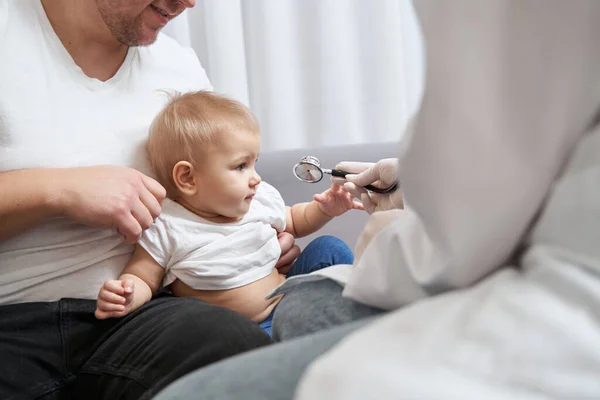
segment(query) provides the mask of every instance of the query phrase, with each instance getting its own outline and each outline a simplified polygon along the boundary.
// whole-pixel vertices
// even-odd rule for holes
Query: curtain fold
[[[198,0],[195,8],[189,10],[167,27],[166,33],[196,51],[216,91],[238,99],[251,107],[261,124],[263,151],[399,140],[411,115],[416,111],[423,91],[424,68],[421,39],[415,13],[409,0]]]

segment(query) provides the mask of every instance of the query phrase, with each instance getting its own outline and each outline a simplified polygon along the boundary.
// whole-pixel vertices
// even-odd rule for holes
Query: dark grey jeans
[[[277,307],[273,327],[273,337],[284,342],[228,359],[196,371],[175,382],[157,396],[156,400],[198,399],[241,400],[277,400],[292,399],[298,382],[304,371],[311,362],[339,342],[342,338],[374,320],[383,311],[363,305],[341,296],[342,287],[329,279],[297,285],[290,289]]]
[[[0,307],[0,400],[42,399],[46,400],[79,399],[148,399],[178,378],[218,360],[271,343],[270,338],[255,324],[232,311],[189,298],[175,298],[164,294],[154,299],[124,318],[98,321],[93,314],[97,304],[94,300],[64,299],[58,302],[13,304]]]

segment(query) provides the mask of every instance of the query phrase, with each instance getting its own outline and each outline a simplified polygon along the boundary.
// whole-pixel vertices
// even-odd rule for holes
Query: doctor
[[[184,398],[185,389],[224,399],[405,399],[584,399],[600,398],[600,206],[600,27],[600,3],[594,0],[567,2],[556,0],[458,0],[451,2],[423,0],[415,2],[426,43],[427,71],[423,104],[400,154],[399,169],[404,195],[404,209],[374,213],[359,244],[364,249],[344,290],[344,296],[393,312],[236,357],[193,374],[176,383],[161,398]],[[387,206],[373,199],[380,209],[400,204],[391,201]],[[385,162],[367,172],[380,170]]]

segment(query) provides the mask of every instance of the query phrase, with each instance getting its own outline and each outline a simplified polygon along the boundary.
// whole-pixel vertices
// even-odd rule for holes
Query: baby
[[[265,301],[265,296],[287,279],[275,267],[281,252],[277,234],[284,231],[300,237],[313,233],[333,218],[349,210],[362,208],[343,187],[332,185],[331,189],[315,196],[313,201],[286,207],[278,191],[262,180],[254,168],[261,148],[258,122],[247,107],[237,102],[210,92],[201,91],[174,96],[157,116],[151,125],[147,148],[150,162],[158,181],[167,189],[162,214],[140,239],[130,261],[118,279],[106,281],[98,295],[96,317],[100,319],[124,316],[146,303],[163,286],[168,287],[175,296],[194,297],[235,311],[259,323],[269,335],[273,312],[281,296]],[[303,274],[334,264],[352,264],[353,254],[339,238],[322,237],[309,244],[296,261],[287,276]]]

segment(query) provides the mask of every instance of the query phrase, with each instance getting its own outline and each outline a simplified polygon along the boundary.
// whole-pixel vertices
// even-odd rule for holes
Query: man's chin
[[[142,47],[152,45],[157,39],[160,30],[155,31],[141,33],[134,38],[130,37],[117,37],[118,41],[123,44],[130,47]]]
[[[121,41],[121,43],[129,47],[143,47],[152,45],[152,44],[156,41],[157,37],[152,38],[154,39],[130,41],[124,42],[126,41]]]

